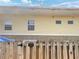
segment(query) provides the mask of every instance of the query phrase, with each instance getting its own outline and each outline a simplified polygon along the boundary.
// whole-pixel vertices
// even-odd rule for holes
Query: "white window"
[[[61,24],[62,23],[61,20],[56,20],[56,24]]]
[[[12,22],[10,21],[6,21],[4,24],[4,29],[7,30],[12,30]]]
[[[68,23],[69,24],[73,24],[74,23],[73,20],[69,20]]]
[[[34,31],[35,29],[35,21],[33,20],[28,20],[28,31]]]

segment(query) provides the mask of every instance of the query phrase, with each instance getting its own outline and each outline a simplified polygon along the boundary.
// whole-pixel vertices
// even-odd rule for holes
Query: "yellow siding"
[[[79,17],[77,16],[34,16],[20,15],[0,15],[0,34],[8,33],[8,34],[12,33],[10,34],[79,34]],[[35,21],[35,31],[28,31],[27,28],[27,23],[28,19],[34,19]],[[13,30],[9,31],[5,31],[4,28],[4,21],[6,20],[11,20],[13,24]],[[70,25],[66,22],[69,20],[74,20],[74,24],[72,25]],[[57,20],[61,20],[62,22],[62,24],[55,24],[56,19]]]

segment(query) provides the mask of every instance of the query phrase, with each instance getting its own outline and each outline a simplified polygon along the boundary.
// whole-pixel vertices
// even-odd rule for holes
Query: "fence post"
[[[9,53],[9,59],[13,59],[13,42],[10,42],[10,44],[9,49],[10,47],[9,51],[10,55]]]
[[[23,59],[23,49],[22,42],[19,42],[18,45],[18,58],[16,59]]]
[[[51,42],[51,59],[53,59],[53,42]]]
[[[9,59],[10,51],[10,43],[8,42],[6,42],[6,59]]]
[[[30,59],[30,47],[28,45],[28,41],[26,44],[26,59]]]
[[[60,42],[57,42],[57,59],[61,59],[61,49]]]
[[[56,51],[55,53],[56,49],[55,48],[56,44],[57,43],[53,42],[53,48],[52,46],[53,54],[52,52],[53,56],[52,54],[53,59],[56,59],[55,54],[56,56]]]
[[[45,42],[45,59],[49,59],[49,42]]]
[[[79,59],[78,47],[78,43],[76,41],[75,46],[75,59]]]
[[[18,42],[14,42],[13,51],[13,59],[17,59],[18,57]]]
[[[2,59],[5,59],[6,58],[5,54],[6,56],[6,50],[5,52],[6,48],[6,45],[4,41],[2,44],[2,49],[1,47],[2,51],[1,49],[2,55]]]
[[[67,44],[68,43],[64,42],[63,47],[63,59],[68,59],[67,52]]]
[[[73,45],[71,41],[69,44],[69,59],[73,59]]]
[[[36,59],[36,42],[33,42],[34,45],[32,49],[32,59]]]
[[[0,41],[0,59],[2,59],[2,43]]]
[[[39,42],[39,59],[43,59],[43,46],[42,42]]]

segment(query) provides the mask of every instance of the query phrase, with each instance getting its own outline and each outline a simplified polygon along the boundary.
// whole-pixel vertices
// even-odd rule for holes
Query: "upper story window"
[[[56,20],[56,24],[61,24],[61,20]]]
[[[35,21],[33,20],[28,20],[28,31],[34,31],[35,29]]]
[[[12,30],[12,22],[8,21],[7,20],[4,24],[4,29],[7,30]]]
[[[69,20],[68,23],[69,24],[73,24],[74,23],[73,20]]]

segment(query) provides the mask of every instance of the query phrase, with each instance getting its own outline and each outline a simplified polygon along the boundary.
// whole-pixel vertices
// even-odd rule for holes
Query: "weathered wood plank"
[[[6,43],[6,59],[9,59],[10,51],[10,45],[7,41]]]
[[[78,43],[75,43],[75,59],[79,59],[78,47]]]
[[[61,59],[61,46],[60,42],[57,42],[57,59]]]
[[[13,59],[13,42],[10,42],[9,51],[10,55],[9,53],[9,59]]]
[[[64,42],[63,47],[63,59],[68,59],[67,52],[67,44],[68,43]]]
[[[41,41],[39,44],[39,59],[43,59],[43,45]]]
[[[28,43],[26,43],[26,59],[30,59],[30,46],[29,48]]]
[[[71,41],[69,44],[69,59],[73,59],[73,45]]]
[[[24,58],[23,55],[23,46],[18,46],[18,52],[17,59],[23,59]],[[19,44],[22,44],[20,41]]]
[[[36,59],[36,42],[34,42],[34,45],[32,49],[32,59]]]

